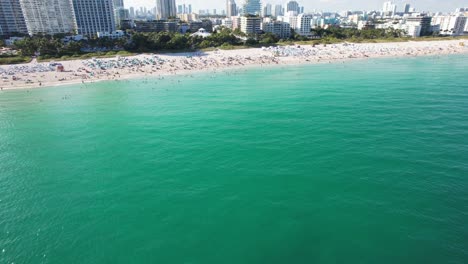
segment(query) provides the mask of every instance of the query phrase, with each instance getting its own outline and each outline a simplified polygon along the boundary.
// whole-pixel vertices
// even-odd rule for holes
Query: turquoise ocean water
[[[201,263],[468,263],[468,56],[455,56],[351,61],[346,63],[264,68],[171,78],[122,81],[39,89],[0,92],[0,263]]]

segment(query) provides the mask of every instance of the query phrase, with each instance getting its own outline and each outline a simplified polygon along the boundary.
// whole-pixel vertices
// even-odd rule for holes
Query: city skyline
[[[305,7],[305,11],[308,12],[313,10],[322,11],[333,11],[356,10],[381,10],[385,0],[367,0],[363,1],[343,0],[317,0],[311,3],[310,1],[302,0],[295,0],[301,5]],[[409,3],[419,11],[439,11],[446,12],[453,11],[455,8],[467,6],[468,4],[466,0],[452,0],[448,1],[430,0],[393,0],[397,6],[397,11],[402,11],[406,3]],[[226,0],[176,0],[176,4],[191,4],[195,12],[201,9],[210,9],[225,10],[226,6]],[[124,0],[125,5],[127,8],[131,6],[136,7],[141,7],[154,8],[156,1],[154,0]],[[285,0],[274,0],[268,1],[262,0],[262,3],[269,3],[273,5],[278,4],[284,5],[289,1]],[[238,6],[242,6],[243,0],[237,0],[236,2]]]

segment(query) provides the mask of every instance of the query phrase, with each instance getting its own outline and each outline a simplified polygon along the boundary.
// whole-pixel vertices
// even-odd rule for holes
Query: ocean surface
[[[468,56],[454,56],[355,60],[344,63],[254,68],[215,73],[201,73],[192,76],[157,78],[0,92],[0,264],[47,263],[59,264],[82,263],[375,263],[468,263]]]

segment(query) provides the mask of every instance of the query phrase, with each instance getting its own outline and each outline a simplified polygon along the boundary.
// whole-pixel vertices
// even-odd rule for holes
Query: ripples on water
[[[346,64],[282,67],[184,77],[100,83],[92,85],[0,92],[0,263],[347,263],[468,263],[468,179],[468,97],[467,56],[352,61]]]

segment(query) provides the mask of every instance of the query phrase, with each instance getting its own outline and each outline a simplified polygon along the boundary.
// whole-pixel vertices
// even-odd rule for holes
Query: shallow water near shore
[[[444,263],[468,263],[468,79],[468,55],[349,61],[345,63],[271,67],[167,77],[162,80],[155,78],[0,92],[0,263]]]

